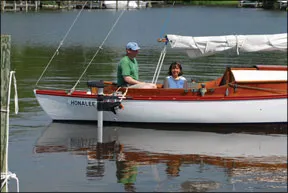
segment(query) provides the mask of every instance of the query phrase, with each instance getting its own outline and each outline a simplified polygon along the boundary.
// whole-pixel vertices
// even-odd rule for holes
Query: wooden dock
[[[284,10],[287,9],[287,0],[278,0],[277,2],[277,6],[280,10]]]
[[[245,8],[243,7],[250,8],[261,8],[263,6],[262,2],[258,1],[242,0],[240,1],[239,2],[238,7],[242,7]]]
[[[1,0],[1,12],[10,11],[28,11],[32,10],[36,11],[42,9],[80,9],[84,7],[86,9],[99,9],[106,8],[101,6],[103,2],[103,0],[92,1],[88,1],[85,5],[86,0],[70,1],[64,1],[60,0],[52,1],[47,2],[49,1],[31,0]],[[164,4],[164,1],[147,1],[150,7]]]
[[[1,12],[8,11],[19,11],[38,10],[40,6],[40,0],[33,0],[27,1],[27,0],[9,1],[1,0]]]

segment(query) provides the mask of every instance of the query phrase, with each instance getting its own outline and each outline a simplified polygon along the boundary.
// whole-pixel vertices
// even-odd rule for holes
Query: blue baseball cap
[[[126,45],[126,49],[130,49],[135,51],[140,49],[140,48],[136,42],[130,42]]]

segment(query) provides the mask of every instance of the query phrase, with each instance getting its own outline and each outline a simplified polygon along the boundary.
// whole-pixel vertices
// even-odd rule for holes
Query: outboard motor
[[[88,81],[87,83],[88,87],[93,88],[98,88],[97,101],[97,110],[100,111],[110,111],[116,114],[116,109],[119,108],[121,109],[122,107],[119,97],[115,95],[109,96],[104,95],[103,91],[104,87],[104,82],[102,81]]]
[[[97,143],[103,144],[103,111],[112,111],[115,115],[116,113],[116,109],[118,108],[122,108],[121,101],[121,99],[116,95],[104,95],[103,90],[104,92],[104,82],[100,80],[99,82],[93,81],[88,81],[87,84],[90,88],[98,88],[97,101],[97,127],[98,125],[97,132]]]

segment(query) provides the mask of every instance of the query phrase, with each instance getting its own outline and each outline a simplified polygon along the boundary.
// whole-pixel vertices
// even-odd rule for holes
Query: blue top
[[[180,76],[178,80],[176,80],[171,76],[167,76],[166,79],[168,83],[168,88],[184,88],[184,83],[186,82],[186,78],[182,76]]]

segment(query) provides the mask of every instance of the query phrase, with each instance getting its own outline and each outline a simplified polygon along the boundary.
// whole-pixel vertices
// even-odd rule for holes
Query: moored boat
[[[103,1],[102,4],[103,2],[102,6],[107,9],[128,9],[126,8],[131,9],[144,8],[148,7],[148,2],[140,1],[112,1],[108,0],[110,1]]]
[[[124,109],[119,109],[116,114],[109,111],[104,111],[104,121],[121,122],[182,123],[248,123],[281,122],[287,122],[287,67],[279,66],[277,67],[257,66],[254,68],[228,68],[222,77],[213,81],[202,83],[195,83],[194,88],[184,89],[164,89],[160,83],[157,89],[149,89],[129,88],[124,100],[122,102]],[[97,92],[75,91],[70,95],[63,90],[35,90],[35,94],[41,106],[53,120],[84,120],[97,121]],[[104,93],[108,94],[113,94],[119,88],[114,84],[109,84],[104,88]],[[117,92],[125,92],[127,88],[120,88]]]
[[[102,81],[104,89],[104,101],[111,104],[113,100],[119,103],[108,110],[104,110],[103,115],[103,121],[112,122],[155,123],[272,123],[287,123],[287,65],[257,65],[250,67],[238,67],[228,66],[222,76],[214,80],[205,82],[193,83],[189,83],[188,89],[175,89],[163,88],[162,84],[158,82],[158,76],[162,66],[162,62],[158,62],[152,82],[157,84],[157,89],[117,87],[116,83],[106,81]],[[162,61],[166,53],[166,46],[169,42],[172,48],[185,49],[190,57],[194,57],[205,56],[231,49],[236,49],[237,53],[244,52],[273,51],[277,50],[286,51],[287,47],[287,34],[274,34],[270,35],[254,35],[195,37],[186,36],[168,35],[159,42],[165,42],[165,46],[158,61]],[[87,85],[92,91],[76,90],[72,89],[68,92],[64,90],[49,90],[35,89],[34,92],[39,103],[46,113],[54,120],[93,121],[97,121],[97,106],[99,97],[98,93],[97,82],[89,81]]]

